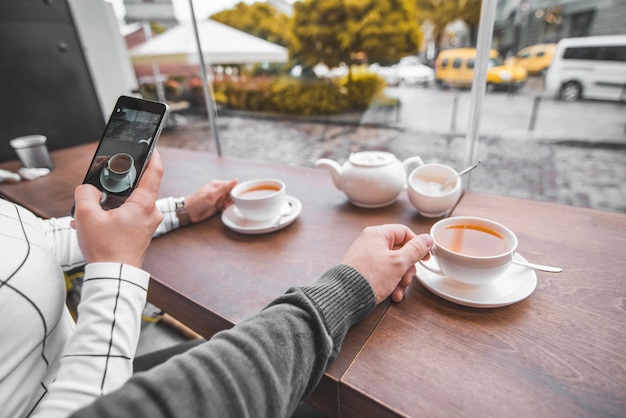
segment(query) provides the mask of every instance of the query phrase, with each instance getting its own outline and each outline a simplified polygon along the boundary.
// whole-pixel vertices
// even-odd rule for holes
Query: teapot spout
[[[331,174],[332,180],[334,184],[337,189],[342,190],[341,181],[341,173],[342,169],[340,165],[336,162],[332,160],[328,159],[320,159],[316,161],[315,166],[317,168],[323,168],[328,170]]]

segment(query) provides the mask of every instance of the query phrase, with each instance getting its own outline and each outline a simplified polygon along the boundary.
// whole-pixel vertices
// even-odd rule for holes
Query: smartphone
[[[169,106],[164,103],[126,96],[119,97],[105,128],[94,156],[82,184],[91,184],[102,192],[101,206],[106,210],[119,207],[129,196],[135,188],[139,181],[149,160],[169,113]],[[73,217],[74,211],[74,206],[71,213]]]

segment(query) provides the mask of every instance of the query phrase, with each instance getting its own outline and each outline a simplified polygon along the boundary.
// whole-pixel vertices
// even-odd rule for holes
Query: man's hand
[[[393,302],[400,302],[404,297],[404,292],[416,272],[415,264],[420,260],[428,257],[433,241],[429,234],[417,235],[404,225],[393,224],[365,228],[349,249],[341,262],[351,266],[361,273],[370,284],[376,296],[377,304],[391,295]]]
[[[163,169],[159,153],[155,151],[137,187],[120,207],[106,211],[100,207],[101,192],[91,185],[85,184],[78,186],[75,191],[75,199],[76,205],[72,227],[76,229],[79,245],[87,262],[115,262],[127,264],[141,268],[146,251],[155,230],[161,221],[162,215],[155,205],[156,197],[163,173]]]

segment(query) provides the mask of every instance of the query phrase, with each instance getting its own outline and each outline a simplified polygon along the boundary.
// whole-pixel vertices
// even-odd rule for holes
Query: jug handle
[[[424,165],[424,163],[420,156],[414,156],[408,158],[402,162],[402,165],[405,172],[405,180],[404,189],[408,189],[408,178],[410,173],[409,168],[412,164],[416,163],[420,166]]]

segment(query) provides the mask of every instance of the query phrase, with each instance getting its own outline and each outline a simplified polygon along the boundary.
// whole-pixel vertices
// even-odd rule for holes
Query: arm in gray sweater
[[[75,417],[264,417],[289,417],[302,398],[314,389],[328,366],[334,359],[349,328],[373,309],[377,303],[369,283],[356,271],[345,264],[329,269],[314,286],[292,288],[284,295],[274,301],[261,312],[229,330],[218,333],[213,338],[188,352],[144,373],[139,373],[119,390],[98,400],[90,406],[76,413]]]
[[[74,417],[198,417],[277,418],[290,416],[296,406],[317,384],[330,363],[334,360],[349,328],[374,309],[376,304],[388,297],[397,302],[402,300],[406,289],[415,273],[415,263],[427,255],[433,243],[432,238],[424,234],[418,236],[404,225],[384,225],[365,228],[343,258],[343,263],[327,271],[314,285],[292,288],[259,313],[230,329],[217,334],[207,342],[144,373],[138,373],[119,390],[99,399],[90,406],[76,413]]]

